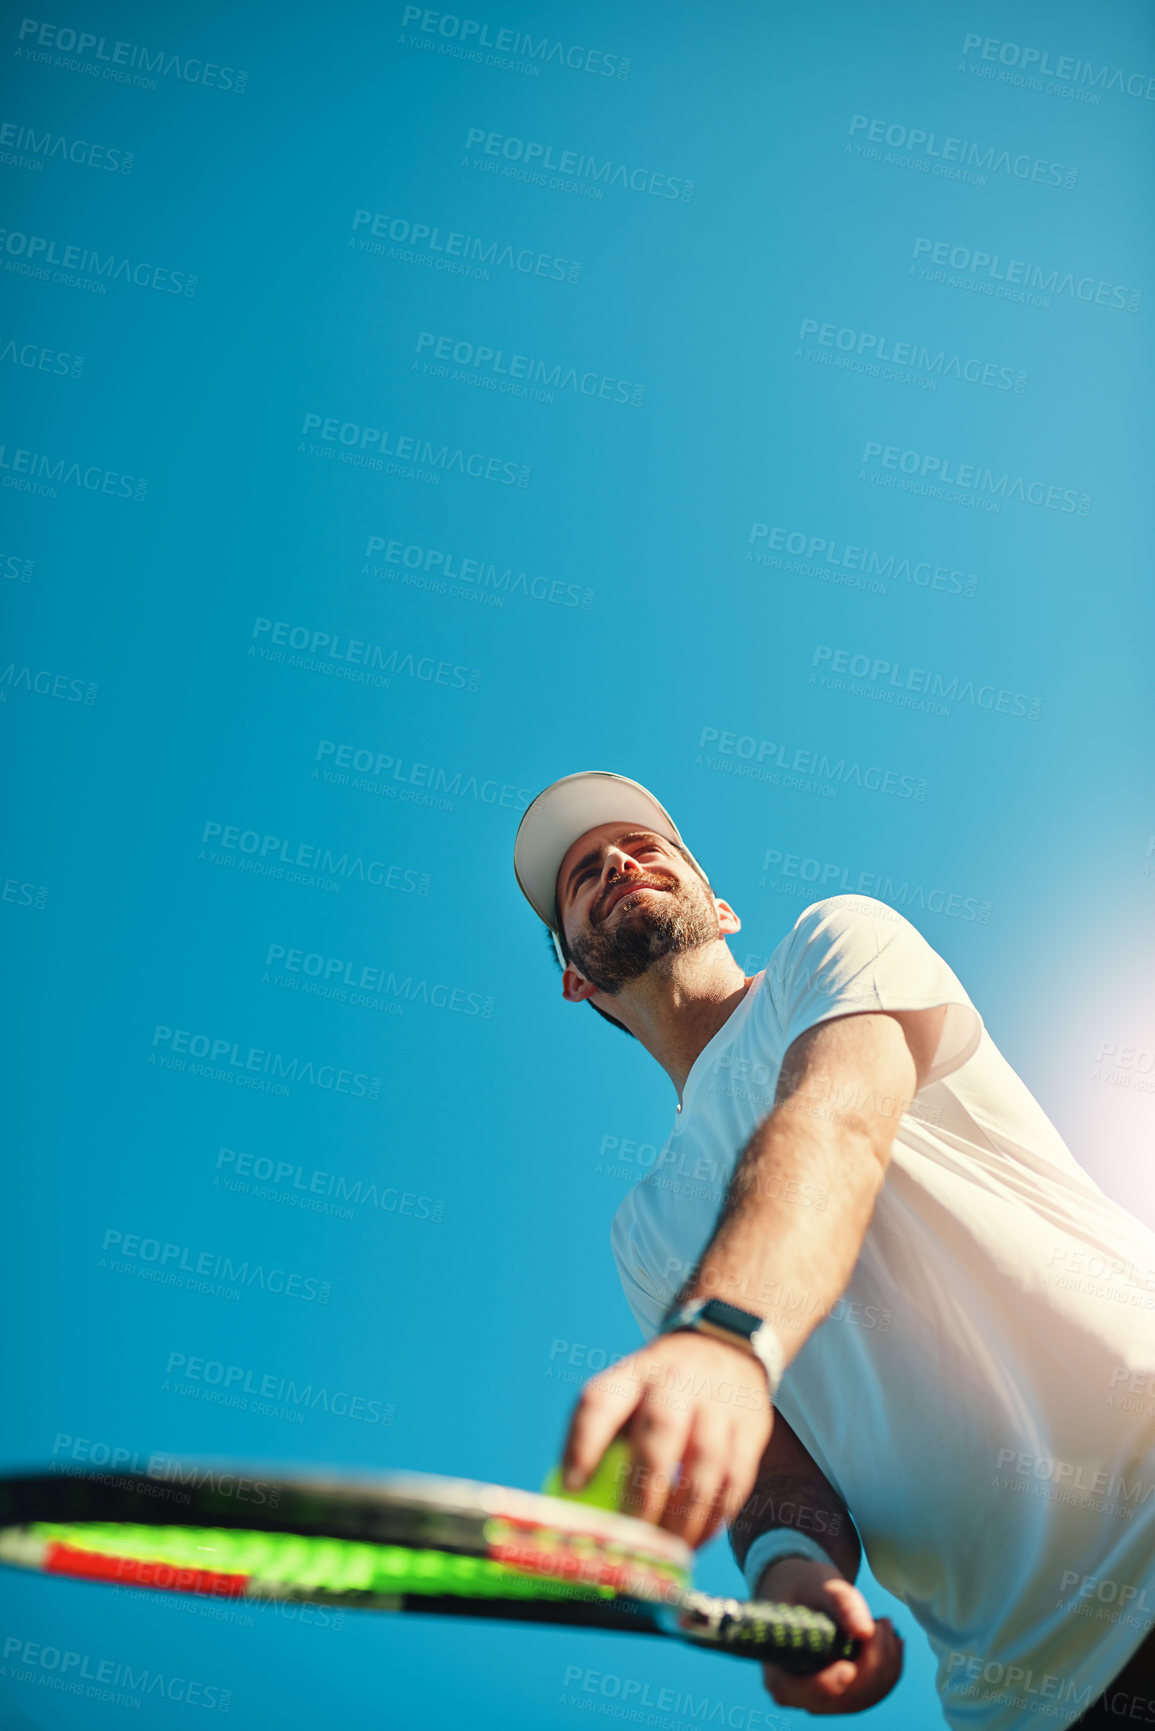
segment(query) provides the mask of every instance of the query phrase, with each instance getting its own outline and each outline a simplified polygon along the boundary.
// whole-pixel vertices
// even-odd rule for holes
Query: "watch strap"
[[[663,1321],[661,1333],[684,1331],[704,1333],[737,1346],[762,1363],[772,1397],[777,1393],[785,1368],[784,1350],[776,1333],[761,1317],[721,1300],[713,1299],[696,1299],[682,1305],[673,1305]]]

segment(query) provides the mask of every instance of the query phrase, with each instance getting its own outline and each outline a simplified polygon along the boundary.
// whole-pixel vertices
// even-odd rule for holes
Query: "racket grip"
[[[812,1675],[840,1658],[854,1658],[860,1643],[845,1636],[828,1615],[804,1607],[766,1602],[743,1602],[690,1593],[678,1617],[683,1638],[696,1644],[778,1666],[795,1675]]]

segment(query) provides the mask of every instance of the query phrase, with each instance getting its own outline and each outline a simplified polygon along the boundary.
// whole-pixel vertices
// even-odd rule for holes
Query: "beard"
[[[644,885],[661,882],[661,890],[653,900],[634,904],[619,915],[590,922],[586,931],[570,945],[572,957],[582,975],[604,994],[616,995],[624,985],[642,976],[660,959],[718,940],[718,916],[710,890],[696,876],[688,883],[654,872],[644,880]],[[616,879],[607,889],[610,894],[622,880]]]

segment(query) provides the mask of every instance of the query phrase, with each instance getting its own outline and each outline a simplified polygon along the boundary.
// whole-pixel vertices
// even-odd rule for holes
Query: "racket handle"
[[[765,1602],[742,1602],[691,1591],[678,1612],[679,1634],[693,1644],[776,1665],[795,1675],[814,1674],[840,1658],[854,1658],[860,1643],[846,1637],[828,1615],[803,1607]]]

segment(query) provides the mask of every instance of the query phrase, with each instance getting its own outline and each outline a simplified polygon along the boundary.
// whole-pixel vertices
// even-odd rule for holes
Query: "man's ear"
[[[741,928],[741,921],[738,915],[726,901],[716,898],[716,907],[719,919],[720,933],[725,936],[737,933]]]
[[[597,989],[592,983],[588,981],[570,964],[565,967],[562,978],[563,996],[567,1002],[580,1003],[593,996]]]

